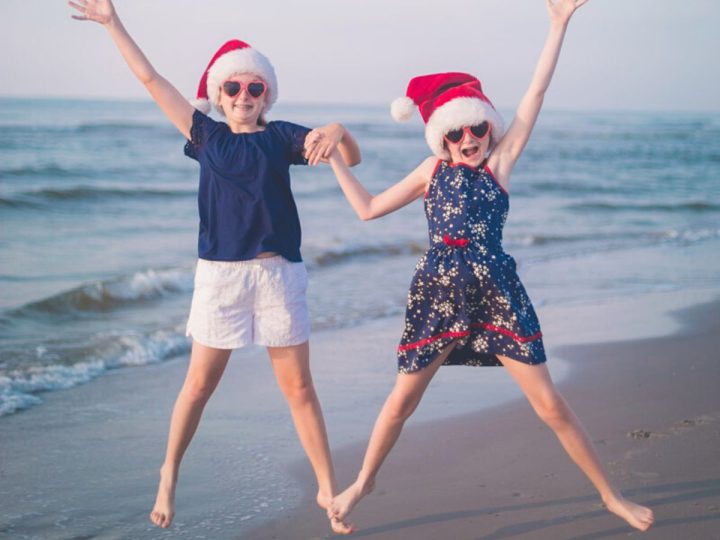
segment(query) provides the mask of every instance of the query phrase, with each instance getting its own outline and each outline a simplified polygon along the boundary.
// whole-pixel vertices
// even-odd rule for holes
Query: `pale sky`
[[[188,97],[194,96],[201,73],[215,50],[227,39],[238,38],[247,41],[269,57],[278,74],[281,103],[365,103],[388,104],[403,93],[411,76],[442,71],[467,71],[479,77],[487,94],[498,107],[514,107],[528,84],[548,27],[544,0],[281,0],[116,0],[115,6],[129,31],[158,70]],[[716,0],[592,0],[575,14],[570,26],[556,74],[546,100],[547,109],[687,110],[720,111],[720,2]],[[1,96],[144,98],[144,90],[129,72],[101,25],[70,20],[71,10],[63,0],[0,0]]]

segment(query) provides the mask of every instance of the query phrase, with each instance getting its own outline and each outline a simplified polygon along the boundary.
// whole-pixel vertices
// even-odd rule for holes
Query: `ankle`
[[[166,481],[170,481],[174,483],[177,481],[178,473],[178,468],[170,464],[163,464],[160,469],[161,480]]]
[[[355,482],[355,486],[363,493],[369,493],[374,487],[375,481],[374,477],[364,475],[360,473],[357,478]]]
[[[609,507],[617,504],[624,500],[624,498],[620,492],[613,490],[601,495],[601,498],[605,506]]]

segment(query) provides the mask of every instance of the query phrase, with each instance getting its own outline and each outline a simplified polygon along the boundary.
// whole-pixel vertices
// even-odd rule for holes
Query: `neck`
[[[227,122],[230,129],[233,133],[251,133],[264,130],[264,126],[260,126],[257,122],[251,123],[247,123],[239,122],[228,119]]]

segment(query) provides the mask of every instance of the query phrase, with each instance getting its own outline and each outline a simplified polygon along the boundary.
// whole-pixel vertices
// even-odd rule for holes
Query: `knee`
[[[291,407],[300,407],[312,403],[316,400],[316,395],[312,382],[301,379],[293,382],[282,385],[281,389],[287,401]]]
[[[390,399],[388,402],[388,409],[387,411],[391,421],[396,422],[404,422],[412,415],[418,404],[418,400],[410,395],[398,393],[397,392],[392,394]]]
[[[186,380],[186,381],[182,392],[187,399],[195,403],[206,403],[211,396],[215,388],[215,384],[213,384],[207,380],[202,378],[194,378]]]
[[[554,392],[550,392],[540,397],[534,404],[535,411],[542,421],[553,429],[559,429],[569,424],[572,418],[572,414],[567,404],[560,394]]]

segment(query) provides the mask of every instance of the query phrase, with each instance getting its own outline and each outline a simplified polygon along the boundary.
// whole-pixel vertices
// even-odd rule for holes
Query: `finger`
[[[79,11],[84,12],[85,12],[85,6],[84,6],[72,1],[68,1],[68,5],[73,8]]]
[[[318,154],[318,150],[316,145],[310,152],[307,157],[309,165],[315,165],[317,164]]]
[[[322,154],[324,158],[329,158],[332,153],[333,153],[337,146],[337,144],[328,143],[325,147]]]
[[[317,143],[313,141],[307,141],[307,139],[304,145],[304,153],[307,155],[316,147]]]
[[[319,146],[316,153],[315,157],[316,159],[316,163],[320,161],[324,156],[325,158],[325,147],[323,146]]]
[[[319,164],[323,156],[320,148],[318,148],[313,157],[313,165],[315,165]]]

